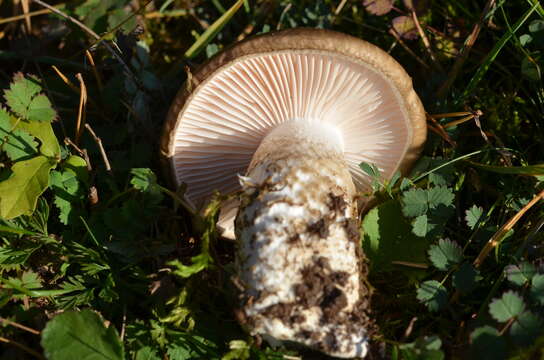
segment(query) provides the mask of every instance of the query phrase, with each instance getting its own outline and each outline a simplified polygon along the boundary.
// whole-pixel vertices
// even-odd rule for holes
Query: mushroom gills
[[[336,357],[364,357],[368,350],[369,333],[372,326],[368,316],[370,292],[366,285],[366,264],[360,246],[354,183],[344,159],[342,136],[333,125],[314,119],[294,119],[278,126],[264,138],[254,155],[245,177],[240,181],[243,189],[235,225],[238,242],[237,261],[238,278],[243,285],[241,310],[251,333],[261,335],[270,342],[283,341],[295,342]]]

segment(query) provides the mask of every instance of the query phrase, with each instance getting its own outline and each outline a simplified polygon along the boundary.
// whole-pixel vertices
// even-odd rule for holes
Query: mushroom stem
[[[254,155],[245,178],[240,176],[243,192],[236,220],[236,230],[239,247],[237,262],[239,278],[244,285],[242,309],[247,325],[252,333],[261,335],[270,342],[293,341],[337,357],[366,356],[371,325],[368,315],[370,293],[365,284],[366,267],[360,246],[354,185],[343,155],[343,143],[341,135],[332,125],[311,120],[297,119],[279,125],[265,137]]]

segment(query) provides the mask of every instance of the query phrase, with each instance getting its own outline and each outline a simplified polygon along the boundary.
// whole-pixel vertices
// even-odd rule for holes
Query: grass
[[[216,202],[203,218],[191,213],[160,168],[158,143],[167,108],[192,69],[225,47],[256,33],[301,26],[330,28],[370,41],[390,53],[406,68],[429,114],[442,114],[428,119],[429,137],[423,155],[411,174],[376,189],[376,202],[362,223],[362,241],[371,265],[370,282],[375,289],[373,312],[379,330],[373,339],[390,359],[486,358],[501,359],[530,359],[543,357],[544,281],[544,206],[544,90],[542,84],[542,52],[544,48],[544,11],[538,0],[487,1],[487,5],[473,0],[415,1],[415,13],[402,1],[395,1],[392,11],[377,16],[360,1],[299,0],[129,1],[125,0],[49,2],[59,14],[36,3],[0,1],[0,84],[4,94],[15,84],[22,84],[20,72],[41,88],[35,93],[23,90],[29,110],[38,95],[47,97],[56,120],[37,129],[30,111],[21,112],[8,97],[2,99],[1,137],[0,208],[14,195],[2,187],[23,161],[45,161],[40,170],[49,183],[33,189],[35,204],[17,216],[0,218],[0,358],[15,359],[37,358],[72,359],[75,352],[91,351],[101,359],[311,359],[319,356],[298,349],[271,348],[245,333],[236,322],[234,288],[231,280],[235,245],[217,237],[214,228]],[[411,41],[403,31],[391,33],[392,20],[400,16],[419,21],[421,29]],[[30,145],[18,152],[12,145],[22,138]],[[81,333],[81,349],[66,340]],[[402,233],[396,233],[390,224],[397,224]]]

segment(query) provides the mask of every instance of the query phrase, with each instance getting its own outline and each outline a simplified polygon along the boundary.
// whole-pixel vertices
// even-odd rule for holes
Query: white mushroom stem
[[[369,308],[369,291],[365,284],[366,268],[360,247],[354,184],[343,157],[343,142],[340,133],[331,125],[314,120],[296,119],[278,126],[265,137],[254,155],[246,176],[241,178],[243,193],[236,221],[236,230],[239,247],[237,261],[239,278],[244,286],[242,309],[248,327],[253,334],[259,334],[269,341],[290,341],[299,343],[337,357],[364,357],[368,350],[368,341],[371,324],[366,314]]]

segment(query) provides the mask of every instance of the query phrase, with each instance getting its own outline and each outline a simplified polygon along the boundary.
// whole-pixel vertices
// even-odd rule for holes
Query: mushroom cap
[[[359,167],[360,162],[373,163],[379,168],[383,178],[389,179],[398,169],[405,174],[418,157],[426,138],[426,121],[424,109],[412,86],[412,80],[399,63],[381,49],[363,40],[344,34],[328,30],[300,28],[265,34],[242,41],[216,55],[190,76],[175,98],[167,116],[161,143],[161,151],[165,164],[173,176],[176,185],[187,184],[186,199],[197,208],[202,207],[216,189],[225,194],[240,190],[238,175],[245,173],[262,139],[279,124],[291,120],[302,119],[328,123],[336,127],[343,139],[343,152],[357,190],[368,191],[370,179]],[[231,228],[238,204],[234,200],[223,207],[218,225]],[[227,231],[227,237],[232,237],[233,231]]]

